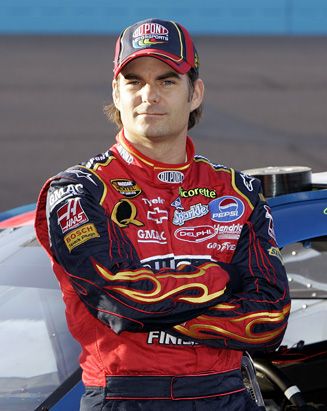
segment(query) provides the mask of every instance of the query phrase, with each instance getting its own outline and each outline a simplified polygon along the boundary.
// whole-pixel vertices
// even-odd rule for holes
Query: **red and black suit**
[[[239,369],[243,350],[273,350],[279,345],[284,333],[290,308],[287,280],[279,251],[276,245],[272,218],[261,192],[258,180],[223,166],[212,164],[204,157],[195,155],[191,139],[187,140],[187,163],[176,165],[159,163],[145,157],[126,140],[122,131],[111,149],[83,164],[71,168],[50,179],[42,189],[37,207],[36,228],[38,238],[52,259],[54,270],[62,288],[69,328],[82,347],[81,362],[84,386],[100,389],[108,400],[129,400],[140,401],[152,399],[164,401],[219,397],[223,408],[226,400],[230,411],[233,399],[241,398],[245,391]],[[235,409],[241,409],[235,401]]]

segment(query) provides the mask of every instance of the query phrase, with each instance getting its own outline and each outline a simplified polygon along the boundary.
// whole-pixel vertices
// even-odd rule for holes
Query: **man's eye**
[[[135,86],[140,84],[140,81],[138,80],[129,80],[127,83],[127,85]]]
[[[164,80],[163,83],[164,85],[169,86],[174,84],[176,83],[172,80]]]

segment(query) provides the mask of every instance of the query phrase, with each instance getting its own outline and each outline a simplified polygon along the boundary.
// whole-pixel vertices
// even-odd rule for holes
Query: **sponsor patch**
[[[271,256],[273,256],[279,259],[282,264],[284,264],[282,255],[279,249],[280,248],[274,247],[272,247],[268,249],[268,254]]]
[[[134,204],[130,201],[126,199],[121,199],[114,207],[111,215],[111,219],[121,228],[126,228],[130,224],[137,226],[143,226],[144,224],[140,221],[136,219],[137,213],[137,209]]]
[[[200,226],[190,227],[181,228],[177,229],[174,234],[177,239],[179,240],[188,242],[193,243],[199,243],[209,239],[213,237],[217,234],[217,230],[213,227],[208,225],[204,225]]]
[[[164,231],[151,230],[147,229],[140,229],[137,234],[138,236],[138,242],[141,243],[150,243],[167,244],[167,239],[165,235]]]
[[[180,210],[184,210],[184,207],[182,206],[181,199],[180,197],[177,197],[176,200],[174,200],[171,204],[171,206],[175,208]]]
[[[138,49],[145,47],[153,46],[164,43],[168,42],[169,38],[169,32],[167,28],[160,24],[156,23],[144,23],[138,27],[133,33],[133,48]]]
[[[57,214],[59,224],[63,233],[80,226],[85,223],[89,221],[89,220],[80,203],[80,198],[72,198],[74,199],[69,199],[67,203],[58,209]]]
[[[201,217],[205,215],[209,212],[209,208],[208,205],[204,205],[200,203],[197,204],[193,205],[192,205],[189,210],[182,210],[176,209],[174,213],[173,222],[173,224],[181,226],[182,225],[187,221],[190,220]]]
[[[49,202],[50,210],[51,212],[54,208],[59,202],[64,200],[74,195],[75,196],[83,193],[83,185],[81,184],[69,184],[69,185],[59,188],[55,190],[50,194],[49,195]]]
[[[224,196],[210,202],[209,207],[211,215],[211,220],[218,222],[232,222],[238,220],[244,213],[245,207],[243,202],[239,199],[235,197],[231,196]]]
[[[268,205],[264,205],[265,211],[266,209],[266,213],[265,216],[267,220],[268,218],[268,233],[271,238],[276,242],[275,229],[274,231],[273,217],[272,217],[270,209]]]
[[[120,155],[127,164],[132,164],[134,160],[133,156],[121,145],[119,143],[117,146],[117,149]]]
[[[145,204],[150,206],[155,205],[164,204],[165,200],[159,197],[158,197],[154,199],[152,199],[142,198],[142,200]]]
[[[178,183],[182,183],[184,179],[184,175],[182,172],[174,170],[170,171],[164,171],[160,172],[157,176],[160,181],[167,183],[175,184]]]
[[[147,212],[147,216],[148,220],[150,220],[154,221],[158,224],[162,224],[163,220],[168,220],[168,211],[166,210],[162,210],[158,207],[156,207],[152,210],[154,211],[149,211]]]
[[[142,192],[141,188],[137,185],[135,181],[126,179],[114,179],[110,181],[114,189],[124,196],[128,198],[133,198],[137,196]]]
[[[239,239],[243,226],[242,224],[238,224],[224,225],[219,224],[214,226],[217,231],[217,238],[220,239]]]
[[[209,243],[207,246],[208,249],[212,249],[223,252],[224,251],[234,251],[236,248],[236,244],[235,244],[231,242],[215,243],[215,242],[213,243]]]
[[[216,191],[215,190],[211,190],[208,188],[202,187],[204,188],[194,188],[186,190],[181,187],[179,189],[179,193],[182,198],[186,198],[198,196],[200,195],[205,197],[213,199],[217,197]]]
[[[102,165],[106,165],[108,161],[109,157],[109,153],[107,150],[107,152],[99,154],[96,156],[90,159],[85,165],[86,168],[90,168],[94,169],[98,167],[96,166]]]
[[[252,192],[253,190],[253,183],[255,180],[256,179],[246,174],[242,173],[240,173],[240,175],[242,178],[244,184],[248,191]]]
[[[91,182],[93,184],[97,186],[97,183],[94,181],[93,176],[92,174],[87,172],[88,171],[78,170],[74,170],[68,169],[67,171],[68,173],[76,175],[79,178],[84,178]]]
[[[74,248],[75,248],[84,243],[94,238],[100,237],[96,228],[94,224],[90,223],[91,224],[86,224],[70,232],[64,236],[64,241],[70,253]]]
[[[174,336],[164,331],[151,331],[148,333],[147,344],[172,345],[198,345],[198,343],[194,341],[187,341],[182,339],[182,338]]]

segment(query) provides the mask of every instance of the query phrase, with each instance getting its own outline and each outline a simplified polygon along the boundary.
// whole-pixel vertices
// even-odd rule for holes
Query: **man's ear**
[[[118,80],[116,79],[115,78],[112,82],[112,94],[113,102],[115,106],[118,110],[120,110],[119,105],[120,101],[119,96],[119,89]]]
[[[198,108],[201,104],[203,100],[204,96],[204,84],[202,80],[203,79],[197,79],[194,83],[194,88],[192,96],[191,105],[191,111],[192,111]]]

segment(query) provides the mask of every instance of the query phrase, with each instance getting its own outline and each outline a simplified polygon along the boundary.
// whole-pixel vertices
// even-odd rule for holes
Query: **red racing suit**
[[[111,149],[81,165],[70,168],[49,180],[42,189],[37,206],[36,225],[37,237],[50,256],[63,293],[68,325],[73,336],[80,342],[82,349],[80,361],[83,372],[83,381],[86,386],[105,386],[108,376],[188,376],[225,373],[240,369],[242,350],[274,350],[280,343],[286,327],[290,306],[287,280],[280,253],[275,241],[272,217],[261,192],[259,180],[220,165],[213,164],[203,157],[195,155],[191,138],[187,139],[187,163],[176,165],[158,163],[142,155],[125,139],[122,130]],[[244,388],[231,387],[230,393]]]

